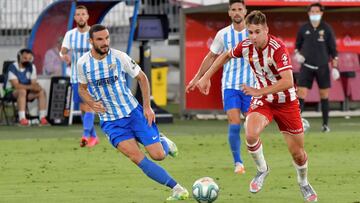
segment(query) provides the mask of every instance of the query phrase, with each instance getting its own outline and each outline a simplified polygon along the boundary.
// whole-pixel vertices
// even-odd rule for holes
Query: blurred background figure
[[[39,109],[39,113],[40,125],[48,125],[46,118],[47,114],[46,105],[46,95],[44,90],[37,81],[36,66],[32,63],[33,59],[33,52],[29,49],[21,49],[17,55],[17,61],[10,65],[7,75],[7,80],[5,84],[6,95],[4,96],[10,97],[14,97],[17,101],[19,121],[19,126],[29,126],[30,124],[29,120],[26,117],[25,113],[27,101],[31,101],[38,98]]]
[[[308,90],[312,88],[313,80],[315,78],[320,90],[319,90],[321,101],[321,108],[323,121],[322,128],[322,132],[329,132],[330,128],[328,127],[329,113],[329,88],[331,87],[330,72],[328,63],[330,58],[332,59],[332,76],[334,80],[339,79],[340,75],[339,71],[337,70],[338,64],[338,59],[337,55],[335,34],[331,26],[323,21],[322,19],[324,8],[320,3],[313,3],[308,8],[309,21],[302,26],[301,26],[297,34],[295,54],[296,53],[295,57],[298,63],[302,64],[300,71],[300,74],[298,82],[298,97],[299,97],[301,112],[304,108],[304,100],[307,96]]]
[[[53,76],[62,76],[64,71],[63,68],[63,62],[60,56],[59,57],[59,52],[60,52],[63,39],[61,36],[60,38],[58,38],[57,42],[54,47],[46,51],[44,59],[43,68],[43,73],[44,75]]]

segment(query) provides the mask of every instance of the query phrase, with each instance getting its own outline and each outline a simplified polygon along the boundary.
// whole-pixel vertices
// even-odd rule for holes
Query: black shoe
[[[329,125],[323,124],[322,128],[322,132],[326,133],[329,132],[330,132],[330,128],[327,126]]]

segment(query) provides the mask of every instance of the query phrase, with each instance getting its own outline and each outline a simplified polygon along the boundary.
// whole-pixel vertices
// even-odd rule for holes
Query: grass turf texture
[[[37,127],[25,128],[0,126],[0,202],[103,202],[140,203],[146,202],[153,203],[163,202],[172,192],[164,186],[159,185],[148,178],[133,164],[121,154],[111,147],[104,135],[98,130],[101,140],[99,145],[91,149],[79,147],[78,143],[81,133],[81,125],[65,127]],[[232,160],[227,142],[227,123],[223,121],[186,121],[176,120],[174,124],[167,124],[159,125],[160,130],[177,143],[181,154],[175,159],[170,157],[159,163],[176,179],[191,192],[191,186],[196,179],[206,176],[213,177],[220,187],[220,194],[217,202],[245,202],[249,203],[262,202],[303,202],[296,181],[296,174],[284,141],[274,124],[270,125],[262,135],[265,157],[270,167],[271,171],[261,192],[255,195],[248,192],[249,182],[255,174],[255,166],[245,149],[244,140],[244,132],[242,128],[242,155],[247,170],[245,175],[235,175],[233,171]],[[309,156],[309,179],[319,196],[319,202],[339,202],[360,203],[360,167],[359,158],[360,118],[353,118],[348,120],[340,118],[332,118],[330,127],[332,131],[326,134],[320,132],[320,119],[309,119],[311,126],[310,132],[306,135],[305,146]],[[184,202],[196,202],[192,198]]]

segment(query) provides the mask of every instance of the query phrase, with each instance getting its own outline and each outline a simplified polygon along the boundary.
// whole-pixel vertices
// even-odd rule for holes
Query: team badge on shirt
[[[116,64],[110,64],[108,66],[110,69],[114,69],[116,66]]]
[[[325,41],[324,38],[325,33],[324,30],[321,30],[317,33],[319,33],[319,36],[318,41]]]
[[[284,53],[281,58],[281,59],[283,63],[283,65],[287,66],[289,63],[287,55]]]

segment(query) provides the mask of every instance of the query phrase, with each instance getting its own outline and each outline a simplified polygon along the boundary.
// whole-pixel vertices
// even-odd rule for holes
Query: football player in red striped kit
[[[257,80],[257,88],[242,85],[242,90],[245,94],[253,96],[248,115],[246,118],[245,128],[248,150],[256,165],[257,169],[257,173],[250,183],[250,192],[255,193],[260,191],[269,172],[269,167],[265,160],[260,135],[265,128],[274,119],[278,125],[280,131],[283,135],[287,143],[289,152],[292,156],[294,165],[297,172],[297,180],[301,191],[305,201],[312,202],[317,201],[317,194],[309,183],[307,177],[308,160],[307,155],[304,149],[304,136],[299,107],[299,103],[293,82],[292,66],[288,52],[283,42],[268,33],[269,30],[266,21],[266,17],[261,11],[252,11],[246,18],[246,24],[249,34],[249,38],[241,42],[233,49],[219,56],[210,68],[199,81],[197,85],[200,91],[205,93],[209,91],[210,85],[210,78],[223,64],[231,58],[237,57],[241,57],[248,61]]]

